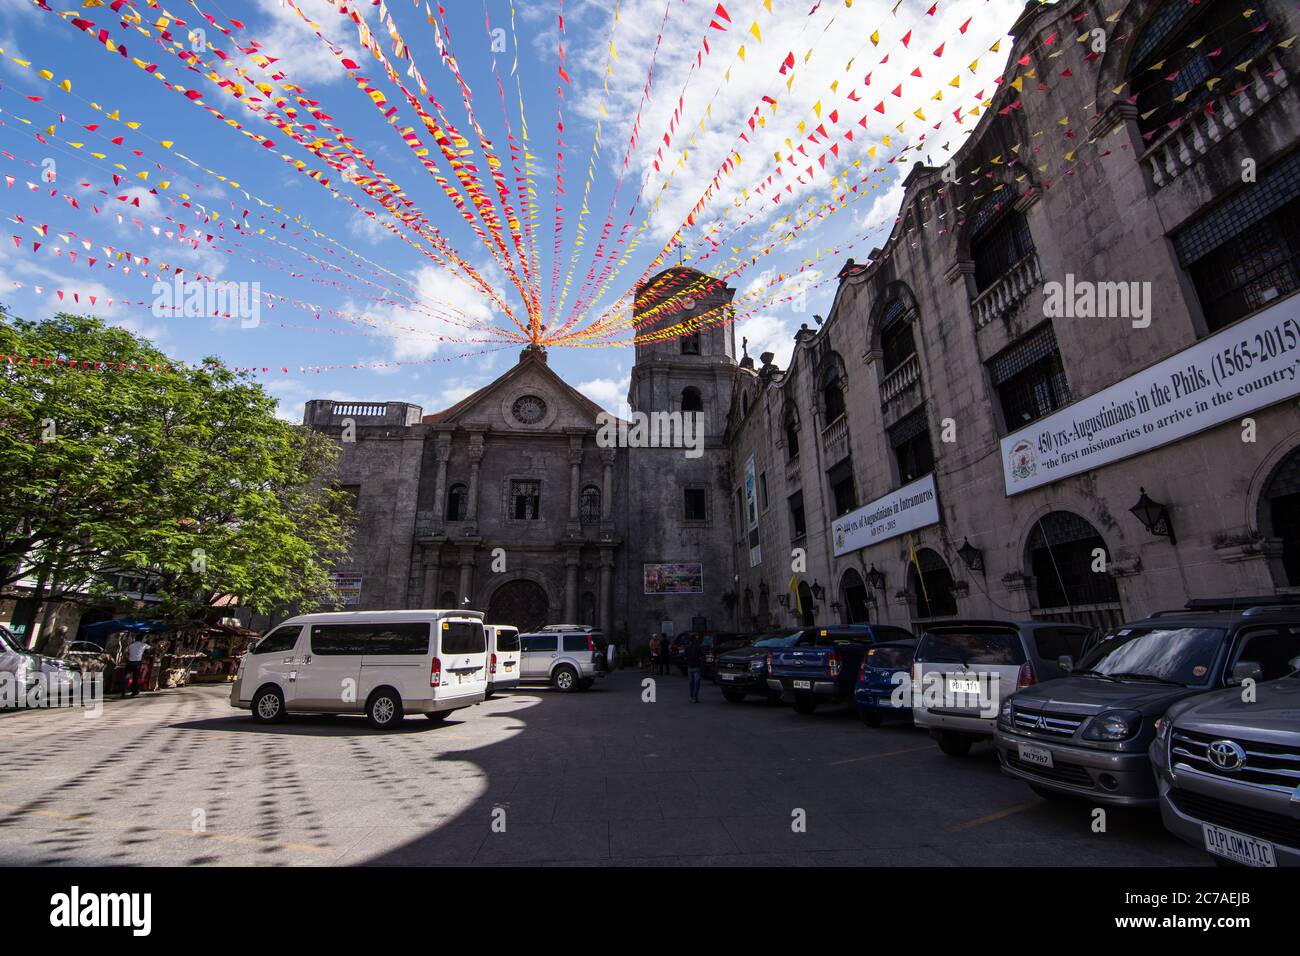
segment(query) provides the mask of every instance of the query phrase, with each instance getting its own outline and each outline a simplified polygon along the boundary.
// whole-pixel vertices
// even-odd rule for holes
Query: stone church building
[[[736,355],[733,324],[707,325],[689,337],[656,340],[653,330],[730,304],[734,289],[690,269],[668,269],[637,290],[634,312],[643,320],[628,397],[634,413],[696,411],[705,420],[705,452],[597,446],[598,408],[551,372],[543,352],[528,348],[508,373],[451,408],[428,415],[408,404],[309,402],[306,423],[344,438],[340,481],[356,491],[360,523],[354,554],[339,582],[357,608],[467,605],[525,627],[551,622],[592,623],[637,645],[659,630],[752,630],[874,619],[915,629],[947,617],[1066,620],[1106,627],[1201,597],[1300,596],[1300,86],[1293,81],[1300,13],[1280,0],[1030,2],[1015,22],[1005,75],[947,168],[913,165],[891,234],[861,262],[845,262],[826,316],[798,330],[788,368]],[[1113,295],[1121,287],[1133,296],[1120,311],[1076,308],[1075,289]]]

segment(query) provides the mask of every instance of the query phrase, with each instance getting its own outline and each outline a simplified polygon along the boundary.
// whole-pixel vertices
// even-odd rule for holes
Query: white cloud
[[[620,377],[601,377],[582,382],[575,386],[578,391],[611,413],[625,418],[631,413],[626,398],[630,384],[630,374],[624,374]]]
[[[265,54],[276,57],[287,75],[295,82],[320,84],[346,79],[347,75],[335,58],[296,13],[278,0],[257,0],[260,11],[271,22],[255,33]],[[350,19],[337,13],[333,4],[324,0],[299,0],[300,10],[320,26],[322,34],[344,49],[348,56],[359,62],[362,58],[356,39],[356,30]],[[250,70],[255,77],[260,71],[255,65]]]

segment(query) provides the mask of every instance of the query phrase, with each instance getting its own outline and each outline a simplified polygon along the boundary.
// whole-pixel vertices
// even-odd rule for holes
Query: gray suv
[[[597,679],[607,676],[608,670],[603,637],[596,631],[562,631],[548,629],[544,631],[521,635],[520,679],[522,683],[548,683],[565,692],[589,689]]]
[[[1287,662],[1300,654],[1300,607],[1257,606],[1246,610],[1188,610],[1163,612],[1109,631],[1081,660],[1066,677],[1024,688],[1002,702],[995,742],[1003,770],[1046,797],[1078,796],[1100,804],[1133,806],[1154,805],[1158,795],[1148,756],[1157,720],[1179,701],[1238,683],[1247,677],[1270,679],[1287,674],[1297,666]]]
[[[1300,671],[1289,676],[1256,685],[1253,703],[1240,687],[1206,695],[1175,705],[1161,721],[1149,755],[1156,772],[1161,814],[1166,828],[1185,842],[1202,847],[1219,863],[1261,867],[1300,866]]]

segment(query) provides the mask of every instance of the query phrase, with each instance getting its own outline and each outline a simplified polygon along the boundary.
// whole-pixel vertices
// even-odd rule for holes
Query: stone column
[[[570,524],[579,524],[579,504],[581,479],[580,468],[583,456],[582,434],[569,434],[569,453],[570,469],[569,519]]]
[[[600,451],[603,470],[603,485],[602,489],[601,518],[602,522],[611,521],[613,493],[613,474],[617,451],[615,448],[605,448]]]
[[[435,447],[436,467],[436,473],[434,499],[435,505],[434,527],[440,529],[445,525],[446,513],[446,488],[447,466],[451,451],[450,434],[439,434],[437,438],[437,443]]]
[[[599,581],[599,626],[608,641],[613,639],[612,628],[614,555],[612,547],[601,547],[600,552]]]
[[[422,608],[427,609],[436,607],[438,592],[438,580],[440,568],[438,548],[434,545],[429,545],[424,548],[425,559],[421,601]]]
[[[480,464],[484,453],[483,437],[481,433],[473,433],[470,437],[468,456],[470,463],[470,476],[468,490],[468,499],[466,513],[466,521],[470,527],[476,527],[477,515]]]
[[[576,623],[578,616],[578,584],[580,560],[579,550],[575,547],[565,548],[565,561],[566,571],[564,601],[564,623]]]
[[[463,607],[467,606],[465,601],[472,598],[473,573],[475,561],[475,549],[473,545],[460,547],[459,559],[460,567],[458,601],[458,606]]]

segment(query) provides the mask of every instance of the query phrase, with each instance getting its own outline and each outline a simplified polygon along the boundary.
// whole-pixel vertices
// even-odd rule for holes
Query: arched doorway
[[[862,623],[870,622],[868,591],[859,572],[855,569],[851,568],[846,571],[841,580],[841,597],[846,611],[848,624]]]
[[[799,603],[802,610],[801,624],[805,626],[812,626],[816,623],[815,616],[816,603],[810,586],[804,581],[799,581],[798,588]]]
[[[1099,533],[1087,520],[1072,512],[1056,511],[1045,515],[1033,526],[1026,544],[1026,562],[1035,583],[1037,609],[1056,611],[1051,617],[1104,627],[1120,623],[1123,616],[1117,584],[1110,572],[1110,552]]]
[[[491,597],[485,619],[486,623],[514,625],[522,632],[535,631],[547,623],[549,604],[545,589],[530,580],[516,580],[505,583],[495,590]]]
[[[913,620],[924,620],[937,617],[953,617],[958,611],[954,588],[954,580],[946,563],[940,555],[932,549],[923,548],[917,551],[915,563],[909,562],[907,589],[913,610]]]
[[[1276,469],[1270,478],[1259,501],[1257,520],[1260,530],[1269,536],[1282,540],[1282,579],[1277,581],[1278,586],[1300,586],[1300,450],[1292,452]]]

